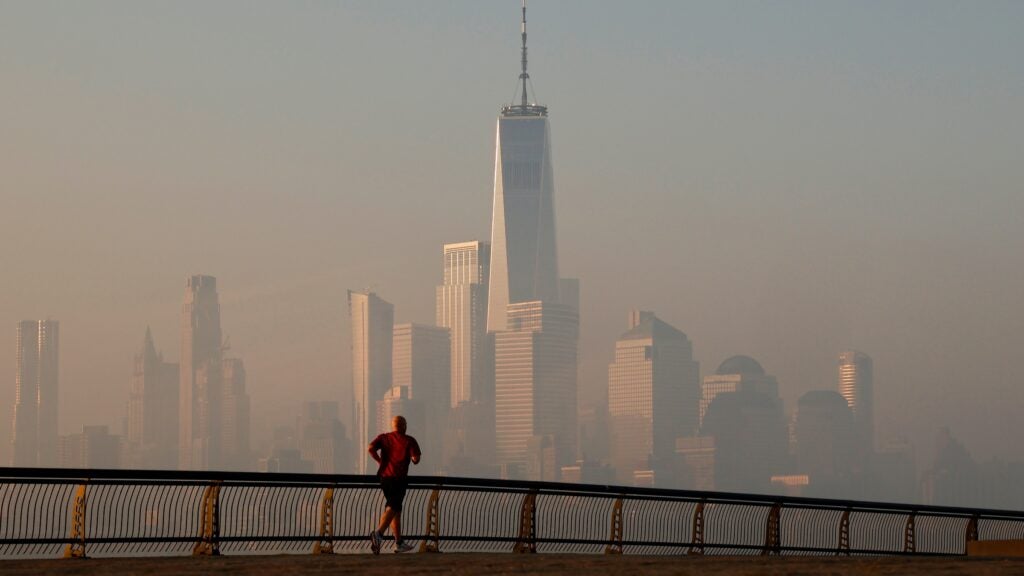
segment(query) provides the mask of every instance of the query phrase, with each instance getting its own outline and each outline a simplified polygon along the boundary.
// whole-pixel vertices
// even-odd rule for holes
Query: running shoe
[[[394,552],[397,553],[404,553],[412,551],[415,547],[414,544],[408,541],[404,541],[401,543],[396,545]]]
[[[378,555],[380,552],[382,541],[382,537],[377,530],[373,530],[370,534],[371,550],[374,555]]]

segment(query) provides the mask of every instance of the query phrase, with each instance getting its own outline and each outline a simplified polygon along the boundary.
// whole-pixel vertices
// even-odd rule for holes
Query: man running
[[[369,453],[379,465],[377,474],[386,500],[385,510],[380,519],[379,528],[370,533],[371,549],[374,554],[379,554],[384,533],[390,523],[395,541],[395,553],[412,551],[414,545],[403,540],[401,536],[401,519],[402,505],[407,488],[409,463],[419,464],[421,454],[420,448],[415,438],[406,434],[407,426],[406,418],[399,415],[392,419],[392,432],[378,435],[369,445]]]

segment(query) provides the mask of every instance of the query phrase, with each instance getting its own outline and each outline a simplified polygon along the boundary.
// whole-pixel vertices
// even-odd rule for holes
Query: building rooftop
[[[745,374],[764,375],[765,371],[758,361],[748,356],[742,355],[737,355],[726,359],[720,365],[716,371],[717,375],[736,374]]]
[[[621,340],[644,339],[650,338],[661,339],[676,339],[687,340],[688,338],[686,334],[654,316],[653,314],[643,316],[642,320],[633,328],[624,333],[620,338]]]

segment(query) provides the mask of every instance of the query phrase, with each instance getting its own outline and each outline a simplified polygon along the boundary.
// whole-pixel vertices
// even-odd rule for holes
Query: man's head
[[[403,416],[399,415],[393,418],[392,423],[392,429],[397,432],[405,434],[407,429],[407,421]]]

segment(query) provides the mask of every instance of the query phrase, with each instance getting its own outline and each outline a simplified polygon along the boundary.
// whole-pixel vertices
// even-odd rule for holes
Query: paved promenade
[[[445,554],[429,555],[411,554],[399,556],[383,554],[377,558],[369,555],[232,557],[196,558],[191,557],[66,560],[0,560],[0,574],[7,576],[36,574],[95,575],[132,574],[139,575],[162,574],[188,575],[223,574],[251,574],[273,576],[285,574],[310,574],[314,575],[361,574],[372,576],[443,575],[484,575],[489,576],[535,574],[543,575],[570,574],[577,576],[621,575],[679,575],[712,576],[766,574],[771,575],[930,575],[939,576],[967,574],[979,576],[1002,574],[1024,574],[1024,559],[976,558],[939,559],[933,558],[824,558],[656,557],[583,555]]]

